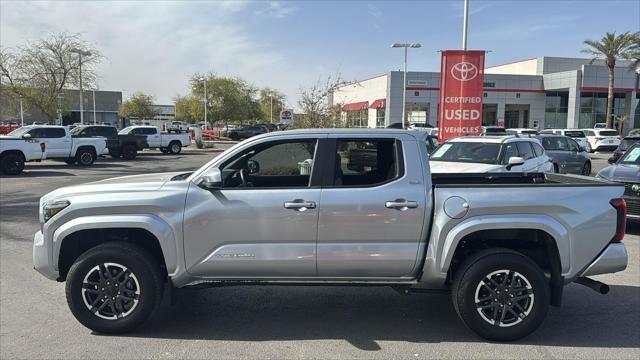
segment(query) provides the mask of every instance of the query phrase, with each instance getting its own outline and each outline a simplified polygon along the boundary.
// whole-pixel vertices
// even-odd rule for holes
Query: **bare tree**
[[[325,79],[318,78],[317,82],[308,88],[300,90],[300,99],[298,103],[302,113],[295,121],[295,127],[300,128],[319,128],[342,127],[344,126],[341,116],[341,106],[338,104],[332,104],[332,94],[335,88],[345,83],[339,74],[327,76]]]
[[[58,95],[65,89],[79,86],[79,56],[71,50],[80,50],[91,55],[82,56],[82,76],[83,86],[91,87],[95,82],[96,78],[95,67],[102,58],[101,53],[89,44],[81,39],[78,34],[55,33],[44,39],[15,48],[0,48],[0,78],[1,86],[21,99],[29,106],[40,112],[50,122],[57,116],[58,104]]]

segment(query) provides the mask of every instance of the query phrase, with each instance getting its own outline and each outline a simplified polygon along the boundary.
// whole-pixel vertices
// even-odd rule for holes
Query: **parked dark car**
[[[114,126],[94,125],[84,125],[75,127],[70,131],[71,137],[105,137],[107,146],[108,152],[113,158],[119,158],[121,157],[127,160],[132,160],[136,158],[138,151],[148,147],[147,139],[146,136],[136,135],[128,135],[118,134],[118,130]]]
[[[612,158],[616,161],[634,144],[640,141],[640,134],[636,135],[628,136],[622,139],[620,145],[614,150]]]
[[[249,126],[243,126],[242,128],[234,130],[229,132],[229,137],[233,140],[239,140],[246,139],[251,137],[270,132],[265,126],[259,125],[251,125]]]
[[[637,142],[630,147],[626,151],[619,159],[615,160],[611,157],[608,162],[613,164],[603,169],[598,172],[597,177],[611,181],[625,184],[625,192],[623,197],[627,205],[627,219],[630,220],[640,221],[640,142]]]
[[[547,155],[552,161],[554,165],[554,169],[556,173],[567,173],[578,174],[588,176],[591,172],[592,166],[590,158],[585,148],[580,146],[576,141],[569,137],[560,135],[542,134],[536,137],[541,143]]]
[[[271,132],[279,130],[277,125],[276,124],[268,123],[263,123],[265,124],[261,124],[258,126],[263,126],[267,128],[269,132]]]

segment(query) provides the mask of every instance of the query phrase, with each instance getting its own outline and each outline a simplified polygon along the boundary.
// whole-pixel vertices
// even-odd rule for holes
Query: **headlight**
[[[60,201],[56,201],[49,203],[48,203],[43,206],[44,222],[46,222],[58,213],[70,205],[70,202],[66,200],[62,200]]]

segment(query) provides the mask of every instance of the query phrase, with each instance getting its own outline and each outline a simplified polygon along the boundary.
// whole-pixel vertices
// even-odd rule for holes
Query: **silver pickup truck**
[[[51,280],[66,281],[67,302],[74,316],[90,330],[108,333],[128,332],[147,320],[165,292],[172,294],[174,288],[277,284],[300,285],[390,285],[402,293],[450,291],[455,309],[468,327],[486,339],[506,341],[520,338],[534,331],[545,318],[549,305],[560,305],[564,284],[578,282],[606,294],[608,287],[586,276],[623,271],[627,264],[627,253],[623,242],[626,210],[623,186],[587,177],[547,174],[430,174],[427,147],[416,133],[402,130],[333,129],[275,132],[251,138],[230,148],[193,173],[170,173],[120,177],[56,190],[40,198],[40,230],[34,236],[33,255],[35,269]],[[355,149],[367,149],[369,158],[366,164],[350,165]]]

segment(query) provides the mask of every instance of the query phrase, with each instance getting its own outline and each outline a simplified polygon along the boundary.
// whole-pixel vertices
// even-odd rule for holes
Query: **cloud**
[[[188,79],[193,73],[211,71],[218,74],[240,76],[261,86],[274,82],[277,71],[288,68],[287,59],[266,42],[255,39],[238,19],[246,18],[245,14],[253,4],[244,2],[66,2],[3,2],[0,17],[0,41],[3,47],[15,46],[41,38],[52,32],[80,33],[83,39],[94,44],[106,56],[106,60],[98,67],[100,88],[107,90],[125,90],[125,95],[135,91],[143,91],[154,95],[159,103],[171,102],[174,95],[188,92]],[[284,10],[281,4],[269,4],[272,16],[282,16],[290,14],[292,10]]]
[[[381,24],[384,20],[384,16],[383,16],[382,12],[377,5],[369,3],[368,5],[367,3],[367,10],[369,14],[373,17],[374,23],[373,21],[373,26],[376,30],[381,28]]]
[[[267,16],[276,18],[280,19],[285,18],[293,14],[297,11],[296,7],[284,5],[281,1],[269,1],[266,7],[261,8],[254,11],[254,15],[259,16]]]

